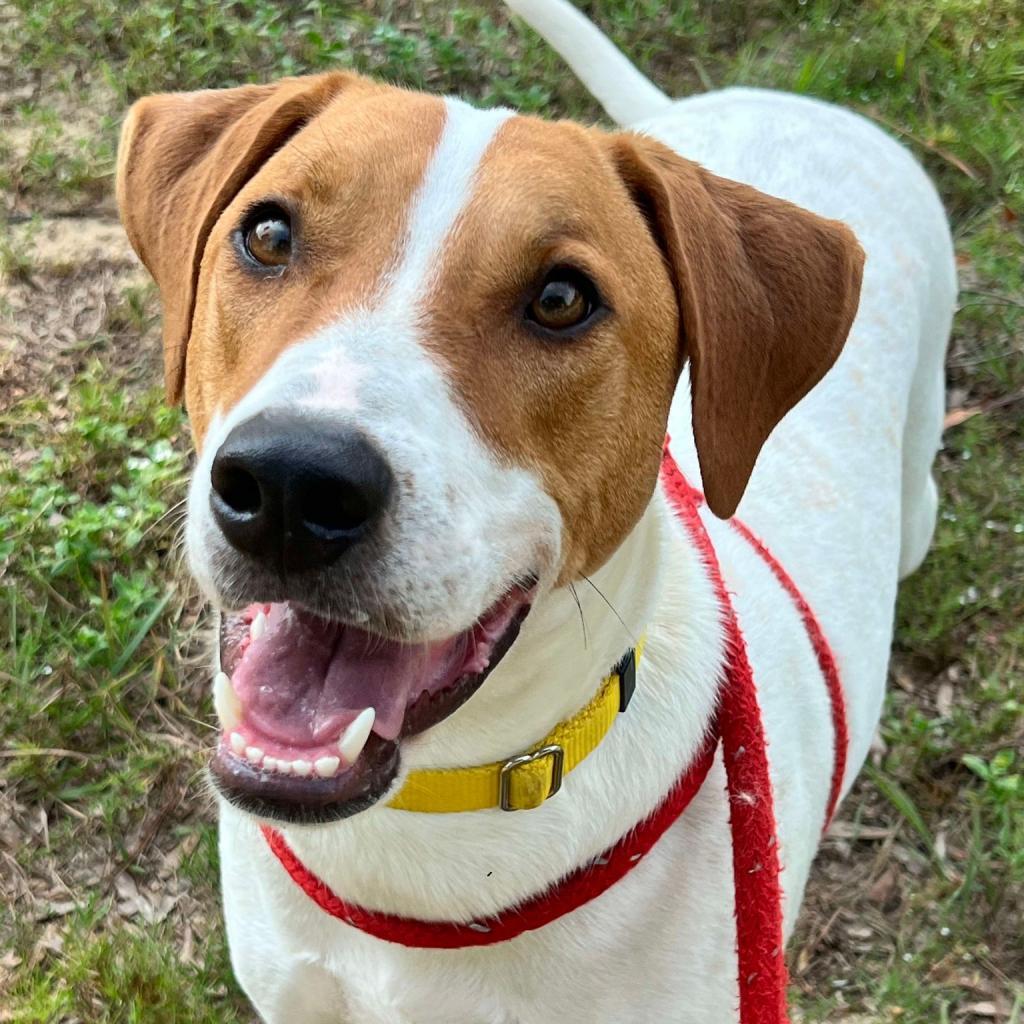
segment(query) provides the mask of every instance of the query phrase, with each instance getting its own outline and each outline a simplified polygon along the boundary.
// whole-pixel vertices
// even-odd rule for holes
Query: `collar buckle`
[[[559,791],[564,773],[564,750],[560,744],[549,744],[534,751],[511,758],[504,763],[500,771],[499,784],[500,807],[504,811],[511,811],[531,809],[540,806]],[[513,774],[517,769],[538,762],[541,758],[552,757],[550,785],[546,793],[537,792],[535,786],[528,786],[535,792],[526,794],[526,800],[514,797],[512,791]],[[537,782],[535,776],[530,782]]]

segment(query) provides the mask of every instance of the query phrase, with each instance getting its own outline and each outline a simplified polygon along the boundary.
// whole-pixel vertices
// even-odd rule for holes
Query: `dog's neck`
[[[473,765],[507,758],[528,749],[591,700],[609,672],[645,631],[661,601],[666,571],[664,553],[671,544],[670,529],[655,500],[637,525],[607,563],[586,580],[542,594],[531,611],[516,642],[473,699],[450,718],[421,738],[405,760],[408,767],[438,767]]]
[[[592,580],[603,596],[586,584],[576,587],[587,628],[587,645],[583,644],[580,611],[570,593],[553,592],[537,603],[513,652],[467,705],[409,750],[406,767],[463,766],[508,757],[526,749],[592,698],[602,679],[638,635],[646,631],[647,641],[634,700],[598,748],[566,780],[562,792],[539,809],[514,813],[415,814],[379,806],[330,826],[284,829],[298,856],[336,891],[352,902],[416,918],[465,919],[495,913],[536,893],[609,846],[657,805],[697,752],[715,708],[723,655],[719,609],[698,552],[689,544],[659,491],[635,530]],[[238,828],[255,831],[256,820],[238,818]],[[381,857],[381,850],[402,849],[402,857]],[[222,813],[236,819],[240,813],[225,806]],[[467,884],[478,877],[487,884]]]

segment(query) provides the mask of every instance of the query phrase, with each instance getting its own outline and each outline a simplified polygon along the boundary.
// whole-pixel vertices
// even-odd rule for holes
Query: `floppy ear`
[[[674,283],[680,312],[680,367],[690,358],[693,424],[704,489],[710,508],[722,519],[732,515],[741,498],[762,445],[783,416],[823,377],[840,353],[857,310],[864,257],[851,229],[744,185],[715,176],[656,141],[639,135],[618,135],[612,145],[617,168],[644,213],[667,262]]]
[[[138,101],[130,110],[122,129],[117,168],[117,199],[122,221],[132,245],[160,288],[163,309],[165,384],[169,400],[178,402],[183,390],[186,351],[191,329],[197,282],[205,245],[216,220],[258,168],[341,91],[356,80],[354,76],[338,72],[303,78],[286,79],[274,84],[151,96]]]

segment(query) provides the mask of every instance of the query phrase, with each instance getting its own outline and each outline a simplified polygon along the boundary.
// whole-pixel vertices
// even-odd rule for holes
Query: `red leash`
[[[666,448],[661,477],[666,494],[703,560],[720,604],[726,635],[727,664],[717,723],[699,753],[654,812],[599,857],[577,869],[549,889],[498,915],[473,922],[423,921],[361,908],[340,898],[298,859],[281,833],[265,825],[261,828],[269,847],[296,884],[326,913],[381,940],[422,948],[460,948],[497,944],[548,924],[602,894],[630,871],[680,816],[701,787],[711,767],[720,737],[726,769],[732,839],[741,1024],[787,1024],[786,970],[783,952],[781,899],[776,827],[765,740],[754,680],[742,632],[721,575],[718,560],[699,512],[704,496],[688,484]],[[825,828],[835,811],[845,770],[847,735],[844,703],[836,663],[816,617],[791,579],[763,544],[744,524],[732,519],[733,526],[763,558],[800,612],[828,687],[835,735],[835,756]]]
[[[828,689],[834,734],[834,763],[823,833],[827,830],[833,818],[840,796],[845,773],[848,745],[848,731],[844,698],[839,674],[832,651],[817,619],[804,597],[781,565],[758,537],[742,522],[734,518],[729,521],[732,526],[758,553],[790,596],[802,618]]]
[[[666,494],[701,554],[719,600],[726,631],[727,672],[720,700],[720,722],[729,802],[732,839],[740,1010],[740,1024],[787,1024],[786,1003],[787,974],[783,952],[781,898],[776,825],[765,740],[754,681],[742,632],[723,581],[718,560],[698,510],[704,495],[690,486],[666,449],[662,469],[662,481]]]

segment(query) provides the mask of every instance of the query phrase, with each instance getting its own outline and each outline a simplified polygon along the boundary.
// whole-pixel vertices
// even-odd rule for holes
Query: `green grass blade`
[[[133,635],[112,668],[112,672],[115,676],[124,669],[169,602],[172,595],[170,590],[154,607]]]

